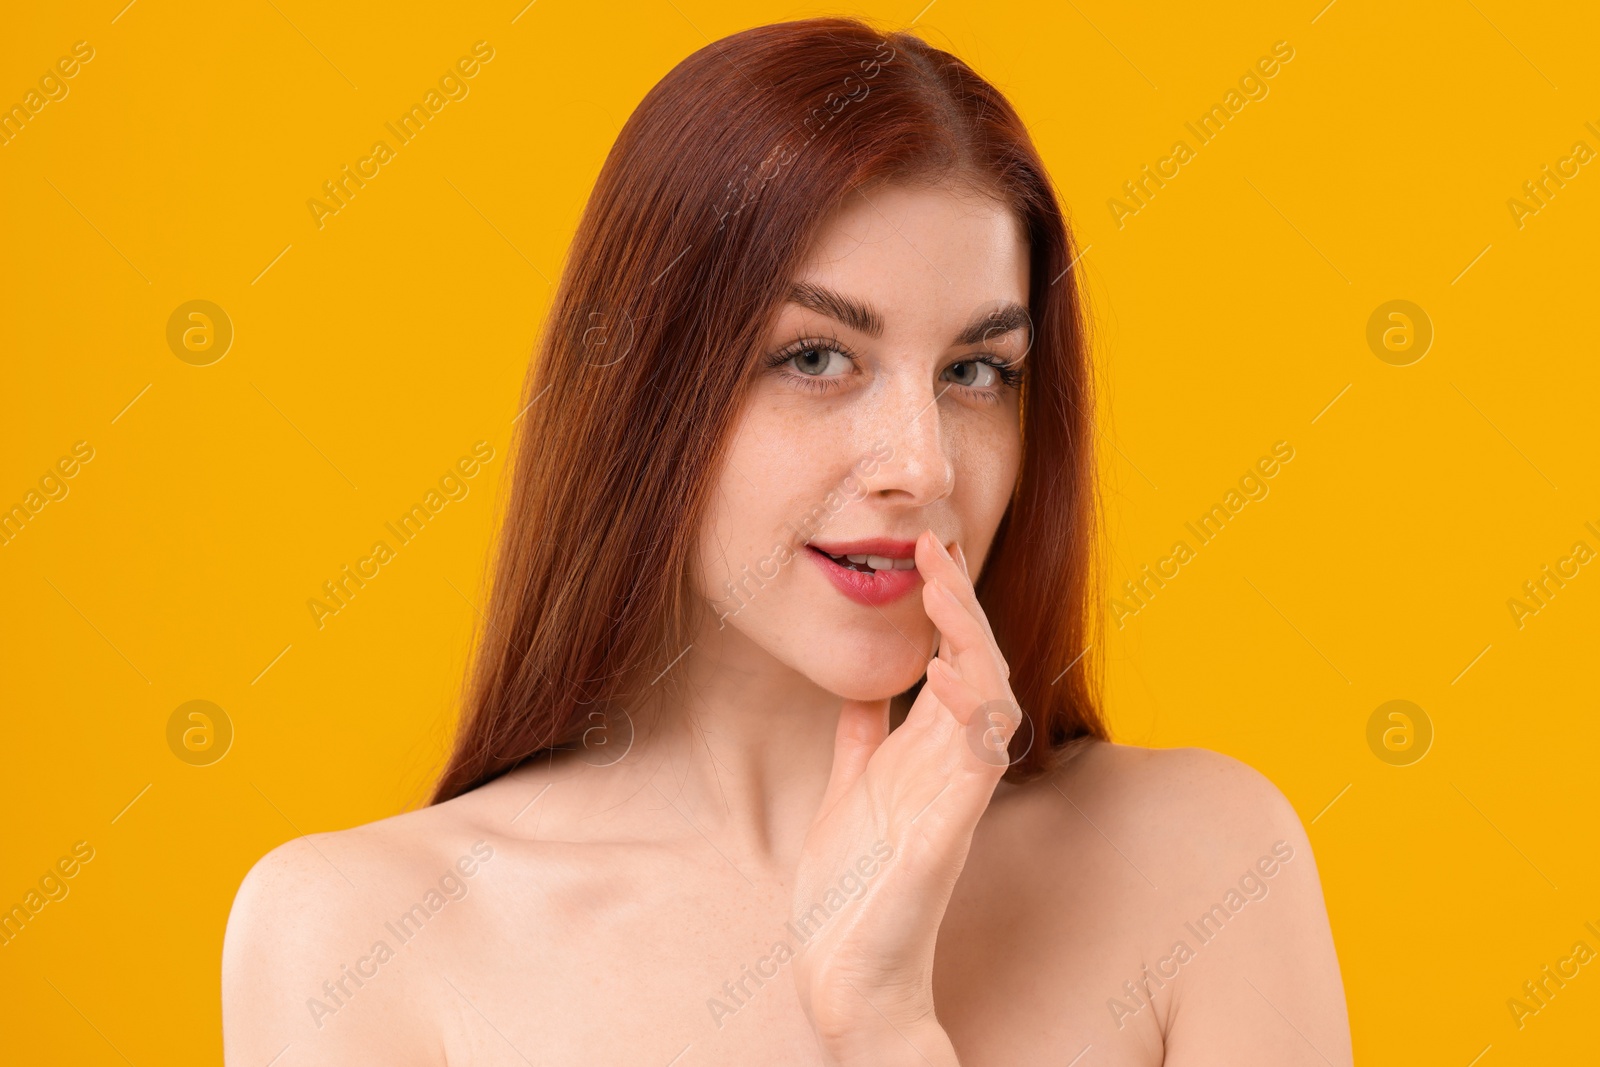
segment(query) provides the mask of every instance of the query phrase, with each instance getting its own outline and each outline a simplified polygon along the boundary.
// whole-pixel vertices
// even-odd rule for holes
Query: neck
[[[840,700],[729,627],[719,629],[711,619],[685,653],[656,684],[661,691],[642,714],[636,739],[638,770],[663,797],[645,790],[658,805],[664,800],[722,849],[732,848],[752,861],[784,873],[790,870],[820,803],[831,768]]]

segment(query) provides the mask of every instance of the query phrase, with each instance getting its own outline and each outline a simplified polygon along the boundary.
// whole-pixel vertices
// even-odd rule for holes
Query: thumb
[[[855,783],[889,732],[889,698],[866,701],[846,699],[842,702],[837,728],[832,769],[820,811],[826,811]]]

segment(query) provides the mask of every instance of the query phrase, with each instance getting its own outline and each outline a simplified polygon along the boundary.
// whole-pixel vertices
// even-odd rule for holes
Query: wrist
[[[821,1040],[828,1067],[959,1067],[959,1062],[948,1036],[930,1009],[924,1018],[912,1023],[891,1024],[880,1016],[856,1026],[838,1029]]]

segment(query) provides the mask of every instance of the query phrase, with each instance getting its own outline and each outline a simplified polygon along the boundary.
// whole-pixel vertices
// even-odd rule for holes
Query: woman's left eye
[[[1000,380],[999,370],[985,361],[970,360],[952,364],[946,371],[946,375],[958,384],[971,388],[984,389],[993,388]]]

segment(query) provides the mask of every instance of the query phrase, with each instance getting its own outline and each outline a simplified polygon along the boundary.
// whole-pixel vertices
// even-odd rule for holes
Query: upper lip
[[[914,559],[916,540],[898,540],[880,537],[862,539],[851,541],[829,542],[809,541],[808,545],[824,553],[835,556],[864,555],[881,557],[891,559]]]

